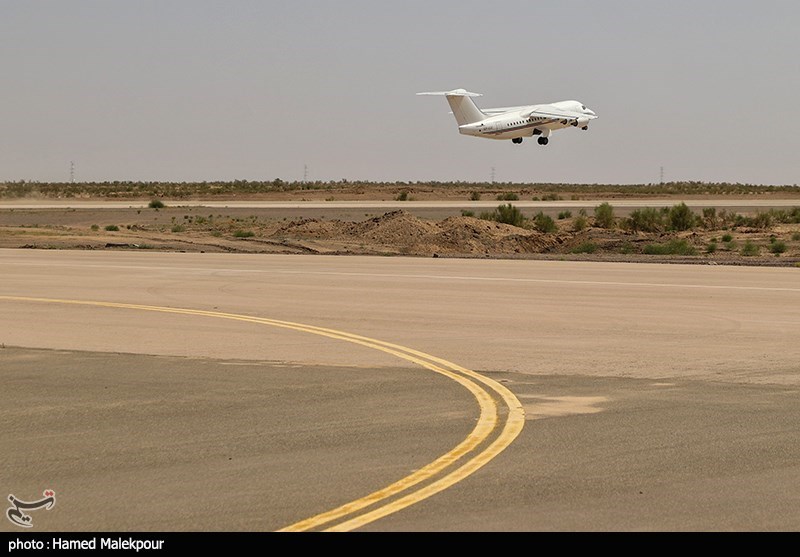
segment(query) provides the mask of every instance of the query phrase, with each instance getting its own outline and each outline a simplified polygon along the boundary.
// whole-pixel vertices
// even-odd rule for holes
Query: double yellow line
[[[341,331],[286,321],[213,311],[109,302],[10,296],[0,296],[0,300],[21,302],[48,303],[136,310],[218,318],[266,325],[308,333],[348,342],[384,352],[423,367],[457,382],[469,391],[478,402],[480,414],[475,427],[462,442],[429,464],[388,486],[336,508],[284,527],[279,531],[302,531],[323,529],[327,531],[350,531],[401,510],[440,492],[474,473],[510,445],[523,429],[524,415],[521,403],[508,389],[498,382],[446,360],[403,346]]]

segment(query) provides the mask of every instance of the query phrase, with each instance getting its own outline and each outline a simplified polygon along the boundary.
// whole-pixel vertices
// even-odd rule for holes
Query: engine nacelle
[[[587,127],[590,120],[590,118],[588,117],[580,117],[578,118],[572,122],[572,126],[583,128]]]

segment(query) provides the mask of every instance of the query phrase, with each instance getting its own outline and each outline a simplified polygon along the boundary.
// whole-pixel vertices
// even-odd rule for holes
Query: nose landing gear
[[[549,141],[549,138],[547,137],[539,137],[538,139],[538,143],[541,145],[547,145]]]
[[[512,138],[512,143],[517,144],[521,144],[523,140],[523,138],[519,137],[521,138]]]

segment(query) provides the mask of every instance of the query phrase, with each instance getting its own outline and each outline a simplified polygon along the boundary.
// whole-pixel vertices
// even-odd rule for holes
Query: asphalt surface
[[[34,511],[37,528],[73,530],[275,530],[356,499],[425,466],[465,438],[479,417],[478,403],[462,385],[390,354],[330,337],[244,321],[107,306],[72,305],[63,301],[92,301],[193,309],[309,324],[394,343],[451,361],[501,382],[521,401],[527,417],[521,434],[492,460],[443,491],[361,527],[370,530],[797,530],[800,522],[800,269],[684,265],[389,258],[0,250],[0,366],[5,396],[0,399],[0,419],[7,425],[0,441],[1,488],[23,499],[53,487],[59,496],[55,509]]]

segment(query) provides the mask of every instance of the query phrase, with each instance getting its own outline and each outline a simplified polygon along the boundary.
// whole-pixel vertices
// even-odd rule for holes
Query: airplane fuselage
[[[539,136],[538,141],[539,145],[547,145],[552,131],[574,126],[587,131],[589,122],[597,118],[597,114],[579,101],[569,100],[554,103],[489,109],[479,109],[470,98],[482,95],[461,89],[449,91],[423,92],[417,95],[440,95],[446,97],[457,123],[460,134],[499,140],[510,140],[517,145],[526,137]]]
[[[555,103],[540,105],[533,105],[489,117],[483,120],[459,126],[459,133],[483,138],[502,140],[530,137],[537,135],[548,137],[551,131],[576,126],[576,120],[556,119],[537,115],[536,112],[545,111],[552,108],[575,111],[586,115],[587,120],[583,124],[582,128],[588,127],[588,120],[596,118],[594,112],[588,109],[578,101],[564,101]],[[531,111],[535,112],[529,115]]]

